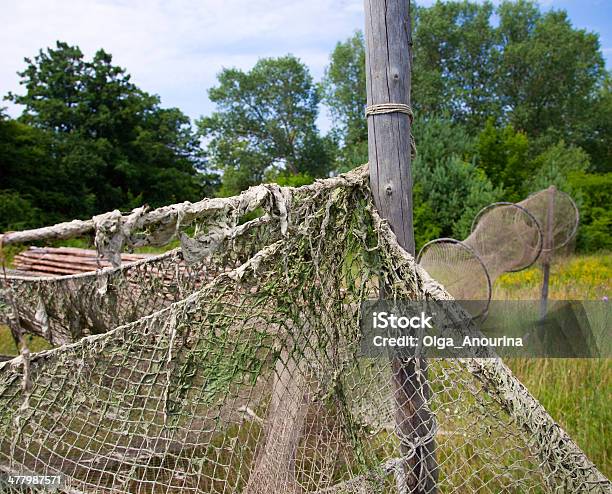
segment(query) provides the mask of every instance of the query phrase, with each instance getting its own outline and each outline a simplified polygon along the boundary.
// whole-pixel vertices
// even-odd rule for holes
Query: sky
[[[363,26],[363,0],[19,0],[0,0],[3,21],[0,33],[0,97],[10,92],[22,93],[17,72],[25,68],[24,57],[33,57],[41,48],[55,45],[56,39],[79,46],[89,59],[100,47],[112,54],[114,63],[126,68],[135,83],[145,91],[160,95],[163,107],[177,107],[193,119],[212,112],[215,106],[207,99],[207,90],[216,84],[216,76],[225,66],[249,70],[260,57],[273,57],[292,53],[308,65],[315,80],[320,80],[336,43],[347,38]],[[543,9],[566,9],[574,26],[598,33],[608,69],[612,68],[612,0],[540,0]],[[324,132],[331,126],[328,116],[324,110],[319,118],[319,126]],[[1,102],[15,118],[22,110],[6,100]],[[420,5],[430,5],[434,0],[421,0]]]

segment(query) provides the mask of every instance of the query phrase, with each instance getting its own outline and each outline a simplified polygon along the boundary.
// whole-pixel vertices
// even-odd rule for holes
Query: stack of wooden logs
[[[67,247],[30,247],[29,249],[20,253],[14,257],[13,263],[14,269],[13,274],[36,275],[67,275],[93,271],[111,265],[106,259],[100,258],[95,250]],[[129,263],[152,256],[152,254],[122,254],[122,263]]]

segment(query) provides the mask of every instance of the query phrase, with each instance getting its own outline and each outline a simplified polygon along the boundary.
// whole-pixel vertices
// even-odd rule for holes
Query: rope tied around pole
[[[410,105],[399,103],[381,103],[367,106],[365,110],[366,119],[371,116],[395,113],[400,113],[408,115],[412,127],[414,119],[414,114]],[[410,136],[411,158],[414,159],[417,155],[416,144],[414,138],[411,132]]]
[[[414,118],[413,110],[410,105],[399,103],[382,103],[380,104],[376,104],[370,105],[366,107],[365,112],[366,117],[383,114],[396,113],[403,113],[408,115],[412,125]]]

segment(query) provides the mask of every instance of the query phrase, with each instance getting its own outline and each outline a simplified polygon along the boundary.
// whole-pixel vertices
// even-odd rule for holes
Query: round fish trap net
[[[501,361],[486,352],[473,359],[367,358],[360,354],[360,303],[376,296],[382,282],[389,300],[450,299],[450,295],[400,248],[394,236],[373,208],[367,182],[367,169],[360,170],[301,189],[282,189],[265,228],[257,223],[259,250],[196,283],[191,293],[136,320],[39,354],[27,353],[0,365],[0,473],[1,490],[11,492],[6,474],[63,475],[62,492],[77,493],[393,493],[468,493],[609,492],[611,485]],[[197,263],[193,254],[210,244],[210,237],[186,240],[182,255],[185,262]],[[165,278],[141,278],[148,291],[155,279],[160,291]]]
[[[488,306],[491,295],[491,281],[487,267],[477,251],[465,242],[447,238],[441,238],[427,243],[421,250],[417,259],[420,265],[435,279],[440,281],[449,292],[458,300],[472,300],[477,302],[469,309],[475,316],[484,313]]]
[[[486,266],[492,281],[505,272],[519,271],[528,267],[537,261],[542,249],[543,239],[541,227],[534,214],[526,207],[520,204],[504,203],[494,203],[480,211],[474,219],[470,236],[463,241],[469,245],[478,253]]]
[[[518,204],[526,209],[536,218],[542,229],[543,234],[546,240],[544,248],[545,253],[552,252],[567,246],[575,236],[579,225],[579,211],[574,201],[568,194],[553,187],[540,191],[530,196]]]

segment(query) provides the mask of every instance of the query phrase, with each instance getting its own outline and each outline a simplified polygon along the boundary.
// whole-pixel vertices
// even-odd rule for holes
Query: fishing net
[[[446,238],[437,239],[426,244],[419,253],[418,261],[434,279],[439,280],[456,299],[476,301],[471,309],[478,314],[484,313],[488,306],[492,292],[492,284],[498,276],[505,272],[522,270],[533,264],[538,258],[542,249],[543,238],[540,225],[532,213],[521,204],[503,203],[495,203],[481,210],[474,220],[471,234],[463,241]]]
[[[184,239],[182,248],[147,264],[149,274],[128,285],[163,293],[168,270],[155,263],[186,267],[194,278],[182,296],[173,294],[155,310],[135,320],[38,354],[27,353],[0,365],[0,472],[63,475],[62,492],[139,493],[388,493],[481,492],[485,493],[610,492],[611,485],[499,359],[366,358],[360,355],[360,302],[377,296],[382,284],[387,298],[400,300],[447,299],[451,296],[401,249],[389,228],[372,207],[365,168],[347,174],[300,189],[276,189],[275,199],[244,236],[222,235],[223,251],[232,250],[232,239],[255,239],[256,252],[242,251],[245,256],[203,255],[219,222],[201,226],[202,235]],[[108,275],[130,278],[130,267]],[[216,263],[213,271],[203,270],[201,262]],[[232,220],[228,230],[247,224]],[[19,301],[12,300],[12,311],[20,312]],[[13,488],[2,476],[4,492]],[[182,286],[176,277],[168,286]]]
[[[114,212],[97,217],[83,228],[71,231],[71,223],[58,225],[52,230],[39,229],[27,240],[35,240],[58,235],[93,234],[100,253],[111,260],[115,266],[85,273],[60,276],[28,276],[24,273],[9,273],[0,278],[0,322],[9,325],[18,340],[21,333],[26,332],[42,337],[54,345],[76,342],[84,336],[103,333],[119,325],[134,321],[185,297],[222,272],[240,265],[267,243],[279,238],[287,220],[281,189],[271,184],[253,188],[239,196],[226,199],[208,199],[195,204],[185,203],[148,212],[138,209],[127,217]],[[124,246],[134,247],[166,244],[178,236],[183,247],[154,257],[121,265],[120,252]],[[306,213],[296,206],[292,213],[297,221]],[[296,191],[296,205],[304,192]],[[186,236],[185,231],[193,231],[192,237]],[[18,238],[24,232],[15,232],[14,236]]]
[[[470,235],[462,241],[448,238],[436,239],[425,244],[417,257],[418,261],[436,280],[440,281],[455,298],[461,300],[474,300],[469,310],[475,315],[485,315],[492,295],[492,284],[503,273],[523,270],[538,261],[549,262],[553,253],[568,245],[576,234],[579,222],[579,212],[573,198],[552,186],[547,189],[535,193],[519,203],[498,202],[485,207],[474,218]]]
[[[219,268],[213,263],[202,262],[192,266],[185,263],[180,249],[149,259],[128,264],[120,268],[106,269],[97,272],[55,277],[43,277],[9,276],[5,280],[3,323],[15,326],[24,331],[44,338],[55,346],[78,341],[84,336],[103,333],[115,327],[138,319],[183,298],[194,291],[199,286],[219,273]],[[18,321],[12,322],[13,312],[18,316]]]
[[[579,220],[579,211],[574,201],[568,194],[553,187],[535,193],[518,204],[527,209],[537,220],[541,227],[545,239],[543,253],[546,254],[562,248],[568,245],[575,236],[578,228]]]

